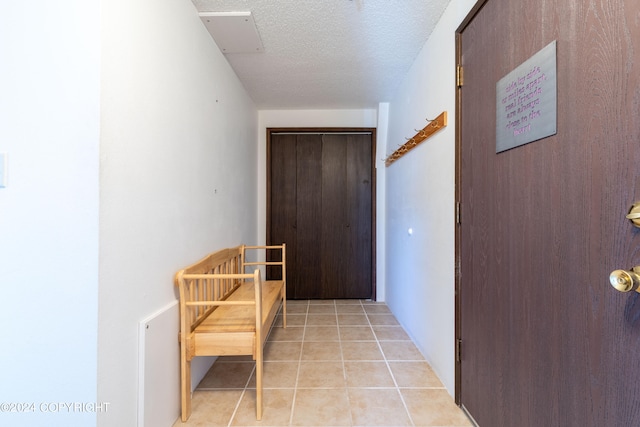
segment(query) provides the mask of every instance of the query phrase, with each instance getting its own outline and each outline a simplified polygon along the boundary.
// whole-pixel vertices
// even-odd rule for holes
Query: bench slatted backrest
[[[242,281],[240,278],[214,278],[204,276],[210,274],[236,274],[241,273],[242,255],[241,247],[235,247],[221,250],[211,254],[199,261],[179,271],[176,275],[176,284],[179,288],[180,298],[180,309],[184,314],[184,318],[191,332],[213,311],[218,307],[214,302],[226,300],[240,285]]]

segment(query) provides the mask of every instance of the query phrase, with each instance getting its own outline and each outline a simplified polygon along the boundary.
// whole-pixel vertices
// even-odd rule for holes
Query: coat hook
[[[405,144],[397,144],[397,149],[385,159],[383,159],[387,165],[400,158],[409,151],[426,139],[437,130],[447,126],[447,120],[446,111],[432,120],[428,118],[424,119],[429,123],[421,130],[413,128],[416,133],[412,138],[405,137]]]

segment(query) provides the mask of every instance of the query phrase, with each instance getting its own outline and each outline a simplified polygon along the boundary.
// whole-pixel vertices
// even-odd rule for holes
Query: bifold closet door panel
[[[346,294],[344,289],[346,276],[349,265],[349,261],[346,256],[349,230],[350,225],[347,216],[347,184],[346,180],[347,160],[347,146],[344,135],[323,135],[322,154],[322,254],[321,262],[322,266],[322,286],[324,298],[344,298]]]
[[[352,134],[326,134],[323,138],[323,202],[322,206],[323,218],[322,238],[323,252],[323,289],[325,298],[367,298],[371,297],[372,221],[371,217],[372,199],[371,191],[372,179],[370,135]]]
[[[287,269],[287,298],[294,298],[295,285],[298,280],[299,275],[297,271],[297,249],[296,214],[297,186],[296,169],[297,157],[296,153],[297,145],[297,135],[277,134],[272,136],[270,147],[270,188],[269,221],[269,244],[277,244],[286,243]]]
[[[372,287],[372,241],[373,235],[372,222],[372,152],[371,135],[354,134],[346,136],[347,154],[346,183],[347,193],[346,201],[348,232],[348,239],[346,249],[346,256],[349,262],[344,292],[352,298],[370,298]]]
[[[321,279],[322,275],[321,254],[322,226],[323,222],[322,213],[322,135],[316,134],[299,134],[297,138],[297,167],[296,171],[297,189],[296,211],[297,255],[297,279],[294,285],[295,289],[294,296],[298,299],[314,299],[323,297]]]

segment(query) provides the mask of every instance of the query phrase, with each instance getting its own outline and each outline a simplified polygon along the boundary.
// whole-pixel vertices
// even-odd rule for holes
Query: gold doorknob
[[[609,279],[612,286],[617,290],[621,292],[628,292],[633,290],[640,293],[640,266],[638,266],[633,268],[629,271],[623,270],[616,270],[611,273]]]

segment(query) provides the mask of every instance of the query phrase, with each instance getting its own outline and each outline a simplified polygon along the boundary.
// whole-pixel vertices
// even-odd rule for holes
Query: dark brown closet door
[[[373,255],[373,215],[372,134],[331,134],[303,133],[298,135],[286,134],[273,134],[270,139],[269,150],[270,154],[269,171],[270,181],[268,195],[269,214],[268,223],[268,241],[273,243],[283,241],[287,244],[288,298],[300,299],[313,298],[371,298],[373,287],[372,279]],[[285,202],[288,206],[276,206]]]

